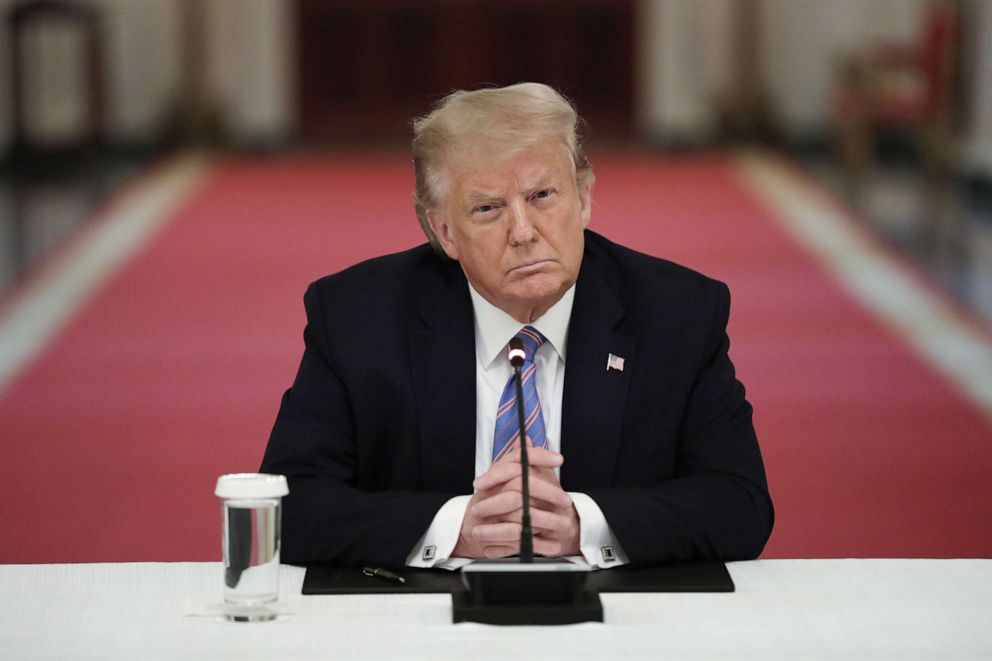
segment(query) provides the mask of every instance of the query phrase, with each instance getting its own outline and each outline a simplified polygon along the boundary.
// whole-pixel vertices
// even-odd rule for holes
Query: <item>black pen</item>
[[[362,571],[364,575],[371,577],[378,578],[395,583],[401,584],[405,584],[406,580],[405,578],[385,569],[369,567],[364,567]]]

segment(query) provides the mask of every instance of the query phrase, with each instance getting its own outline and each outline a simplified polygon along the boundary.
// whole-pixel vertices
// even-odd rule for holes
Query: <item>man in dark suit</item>
[[[728,355],[729,293],[726,286],[680,266],[621,247],[588,230],[594,177],[576,136],[577,116],[566,100],[544,85],[523,84],[505,88],[453,93],[415,124],[416,211],[431,244],[363,263],[312,284],[306,295],[305,351],[296,380],[284,397],[261,470],[288,475],[291,493],[284,501],[283,561],[456,567],[477,558],[517,554],[521,519],[519,439],[507,421],[516,408],[505,347],[514,334],[525,340],[525,402],[536,554],[572,557],[599,567],[700,559],[746,559],[758,556],[772,530],[773,512],[748,403]]]

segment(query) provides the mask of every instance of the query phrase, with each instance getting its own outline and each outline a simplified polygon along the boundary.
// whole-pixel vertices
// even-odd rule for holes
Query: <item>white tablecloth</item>
[[[0,566],[0,659],[275,658],[593,658],[879,658],[992,658],[992,560],[772,560],[729,564],[738,591],[724,594],[603,594],[605,622],[553,627],[500,627],[468,623],[452,625],[449,595],[301,596],[303,569],[283,566],[281,570],[281,607],[295,614],[274,622],[245,624],[183,614],[221,601],[222,572],[218,563],[161,563]]]

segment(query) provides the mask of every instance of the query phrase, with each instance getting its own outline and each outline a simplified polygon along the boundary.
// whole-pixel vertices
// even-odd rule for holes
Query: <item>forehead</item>
[[[561,143],[546,143],[507,153],[477,145],[464,149],[449,159],[445,169],[455,195],[461,196],[484,192],[500,192],[509,187],[528,187],[544,183],[548,180],[571,179],[571,173],[567,147]]]

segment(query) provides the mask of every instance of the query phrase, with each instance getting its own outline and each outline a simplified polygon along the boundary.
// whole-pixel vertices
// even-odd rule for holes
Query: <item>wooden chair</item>
[[[7,48],[11,66],[10,98],[13,111],[13,140],[8,153],[4,154],[5,168],[11,182],[11,251],[15,273],[21,273],[29,263],[29,224],[31,201],[39,195],[47,195],[51,182],[58,182],[81,172],[87,172],[93,156],[103,141],[104,91],[100,12],[94,4],[61,0],[29,0],[14,3],[6,12],[0,25],[0,30],[6,29],[8,38],[0,41]],[[58,137],[40,136],[30,130],[32,113],[38,112],[37,101],[31,102],[29,88],[37,69],[25,44],[33,31],[45,29],[53,25],[68,29],[80,36],[81,49],[78,54],[82,70],[82,89],[84,113],[79,129],[71,135]]]
[[[15,4],[7,16],[12,72],[11,90],[14,132],[13,151],[15,157],[32,157],[49,153],[99,146],[103,134],[104,89],[100,16],[96,7],[88,3],[59,0],[31,0]],[[46,24],[66,25],[82,34],[83,52],[79,55],[83,58],[85,106],[85,124],[73,140],[55,145],[47,143],[39,144],[34,141],[27,130],[28,116],[31,111],[26,93],[29,64],[24,58],[23,41],[29,31]]]
[[[917,146],[921,161],[929,174],[946,174],[952,161],[952,140],[955,87],[955,68],[958,46],[958,3],[951,0],[936,0],[928,7],[916,43],[894,43],[878,45],[844,60],[833,94],[834,125],[839,153],[852,194],[857,198],[865,176],[872,168],[877,134],[882,131],[896,131],[909,134]]]

